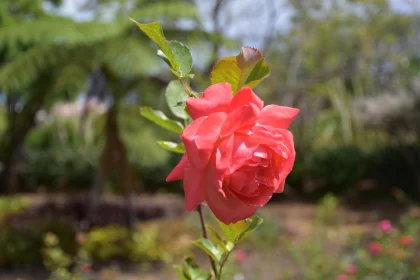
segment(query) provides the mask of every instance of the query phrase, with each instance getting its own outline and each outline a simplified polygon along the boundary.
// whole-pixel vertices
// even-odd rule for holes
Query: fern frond
[[[115,77],[121,78],[142,75],[147,75],[151,73],[155,70],[157,70],[159,60],[155,52],[147,42],[134,37],[125,37],[121,38],[117,38],[107,41],[95,48],[100,58],[100,63],[106,65],[107,69],[111,71]]]
[[[72,63],[62,66],[60,65],[54,69],[54,83],[51,89],[52,92],[57,93],[61,93],[65,92],[70,95],[74,95],[78,94],[85,89],[86,89],[89,72],[86,68],[80,67],[80,65],[76,63]]]
[[[13,49],[20,45],[25,45],[27,46],[37,44],[63,44],[67,45],[74,44],[87,44],[118,35],[125,31],[131,24],[130,20],[119,21],[111,24],[96,22],[75,22],[69,19],[55,17],[51,17],[22,23],[2,28],[0,28],[0,48],[7,47]]]
[[[11,62],[0,68],[0,89],[5,92],[18,90],[26,87],[37,78],[40,72],[54,65],[60,58],[66,57],[67,49],[58,47],[54,45],[43,45],[32,48]]]

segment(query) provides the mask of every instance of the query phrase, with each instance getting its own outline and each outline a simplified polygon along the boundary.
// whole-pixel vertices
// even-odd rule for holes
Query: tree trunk
[[[8,126],[4,135],[8,136],[2,139],[1,150],[3,169],[0,175],[0,192],[11,193],[16,193],[19,189],[19,176],[21,172],[20,164],[24,161],[24,143],[29,132],[35,125],[35,118],[36,114],[42,107],[45,97],[47,91],[43,89],[37,92],[32,94],[20,113],[16,112],[14,106],[12,106],[10,114],[8,114]]]
[[[135,182],[135,173],[132,166],[129,162],[125,146],[120,138],[117,120],[117,104],[114,104],[108,109],[104,131],[106,141],[104,149],[100,158],[96,179],[92,191],[92,207],[94,211],[100,206],[104,185],[110,179],[112,175],[116,175],[117,183],[122,187],[127,211],[127,223],[130,229],[134,229],[136,217],[133,206],[132,199],[132,189]]]

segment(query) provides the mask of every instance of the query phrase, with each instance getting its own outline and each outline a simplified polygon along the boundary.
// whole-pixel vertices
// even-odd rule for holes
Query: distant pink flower
[[[391,233],[393,228],[392,229],[392,225],[390,221],[388,220],[384,220],[380,222],[379,227],[382,232],[387,233]]]
[[[370,243],[369,242],[368,248],[371,254],[376,255],[380,254],[382,251],[382,246],[379,242],[375,241],[374,241]]]
[[[238,250],[235,255],[235,258],[237,262],[241,262],[245,260],[246,257],[246,253],[244,251],[240,250]]]
[[[92,266],[91,266],[88,264],[83,264],[81,267],[82,272],[87,273],[91,273],[92,271]]]
[[[345,274],[341,274],[337,276],[336,279],[337,280],[348,280],[348,276]]]
[[[348,274],[355,274],[357,273],[357,269],[356,265],[352,264],[350,264],[348,265],[346,270]]]
[[[78,232],[76,235],[76,242],[81,245],[82,244],[87,240],[87,236],[86,234],[82,232]]]

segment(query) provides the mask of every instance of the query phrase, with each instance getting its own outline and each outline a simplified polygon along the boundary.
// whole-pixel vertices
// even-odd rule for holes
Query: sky
[[[227,0],[227,7],[222,10],[221,19],[225,27],[223,31],[227,37],[240,39],[243,45],[251,45],[259,48],[264,41],[265,34],[274,32],[281,33],[288,27],[288,19],[291,13],[285,6],[285,0]],[[80,11],[80,7],[84,5],[87,0],[64,0],[60,9],[53,11],[59,14],[73,18],[79,21],[91,20],[93,16],[92,12],[86,11]],[[209,11],[213,9],[214,1],[210,0],[195,0],[201,17],[204,28],[208,31],[213,31],[212,22]],[[389,0],[392,7],[397,11],[403,13],[412,13],[413,7],[420,12],[420,0]],[[275,21],[271,16],[275,11]],[[274,2],[274,6],[267,5]]]
[[[64,16],[68,16],[74,18],[78,20],[88,20],[92,18],[92,14],[88,12],[82,13],[78,11],[81,6],[87,1],[85,0],[64,0],[61,8],[58,12]],[[400,12],[409,12],[412,8],[413,4],[415,6],[417,1],[417,8],[420,8],[420,0],[389,0],[389,1],[394,9]],[[195,0],[195,1],[203,15],[208,11],[208,7],[213,5],[213,1],[205,0]],[[244,2],[246,7],[247,3],[251,7],[255,8],[254,3],[262,0],[253,1],[239,0],[231,0],[228,2],[235,3],[232,5],[236,5],[240,2]],[[279,0],[275,2],[282,4],[283,0]]]

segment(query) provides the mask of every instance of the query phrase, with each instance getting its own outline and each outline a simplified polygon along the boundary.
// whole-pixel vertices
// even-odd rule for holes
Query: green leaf
[[[193,61],[191,52],[188,47],[181,43],[177,41],[169,41],[170,46],[179,64],[179,68],[177,70],[181,77],[183,77],[188,74],[191,70],[193,65]]]
[[[231,242],[225,242],[216,231],[214,228],[209,225],[206,225],[206,229],[207,228],[211,238],[214,243],[221,247],[224,251],[229,252],[233,249],[233,247]]]
[[[248,236],[248,235],[262,224],[263,220],[263,219],[257,216],[253,216],[252,218],[249,218],[238,222],[234,224],[227,225],[219,221],[218,222],[223,232],[228,240],[232,242],[236,243]]]
[[[202,238],[198,240],[193,242],[193,244],[197,246],[206,252],[207,256],[208,255],[215,260],[215,261],[220,262],[223,256],[223,252],[218,249],[210,240],[205,238]]]
[[[161,23],[157,22],[153,22],[148,24],[143,24],[139,23],[132,19],[137,25],[151,40],[157,44],[160,49],[156,54],[163,59],[170,66],[171,70],[176,76],[180,77],[184,77],[189,74],[192,68],[193,64],[192,56],[191,52],[188,47],[181,43],[176,41],[167,41],[163,33]]]
[[[205,272],[201,272],[200,268],[194,261],[192,257],[189,257],[184,260],[183,267],[182,267],[178,265],[173,266],[181,280],[210,280],[212,276],[210,273]]]
[[[254,231],[263,223],[263,219],[257,216],[253,216],[252,218],[248,219],[246,219],[246,223],[248,224],[247,228],[237,237],[237,242],[247,237]]]
[[[268,64],[263,60],[260,60],[255,66],[252,71],[249,75],[245,83],[245,85],[246,85],[252,88],[259,84],[261,81],[269,76],[270,72]]]
[[[167,63],[169,67],[172,67],[170,62],[164,53],[159,49],[157,52],[158,57],[159,57]]]
[[[173,132],[180,134],[182,134],[183,130],[183,125],[180,123],[176,121],[169,119],[164,113],[160,111],[154,110],[148,107],[141,107],[140,110],[140,114],[147,119],[153,122],[159,126]]]
[[[176,143],[169,141],[157,141],[157,143],[164,149],[173,152],[181,154],[184,154],[185,152],[185,148],[183,143]]]
[[[229,82],[232,86],[232,90],[234,94],[244,86],[254,87],[260,83],[264,79],[269,76],[270,72],[268,64],[264,61],[264,57],[258,49],[249,47],[242,47],[239,56],[232,56],[224,58],[216,63],[211,73],[211,83],[214,84],[222,82]]]
[[[165,92],[166,101],[169,108],[172,113],[176,116],[182,119],[188,119],[188,115],[185,111],[185,103],[188,98],[188,96],[180,82],[180,81],[176,80],[172,80],[168,85]]]
[[[210,280],[212,277],[213,276],[209,273],[204,273],[200,274],[197,278],[194,279],[197,280]]]
[[[177,265],[175,265],[173,266],[180,279],[181,280],[190,280],[192,279],[188,277],[184,272],[181,266]]]
[[[201,274],[200,271],[200,267],[196,264],[194,263],[193,258],[189,257],[184,261],[185,273],[192,279],[197,279],[197,277]]]
[[[169,43],[166,39],[163,33],[161,23],[159,22],[154,22],[147,24],[143,24],[139,23],[132,19],[132,21],[136,23],[139,28],[154,42],[155,42],[166,57],[169,62],[171,66],[174,70],[178,70],[180,66],[174,53],[173,52]]]

